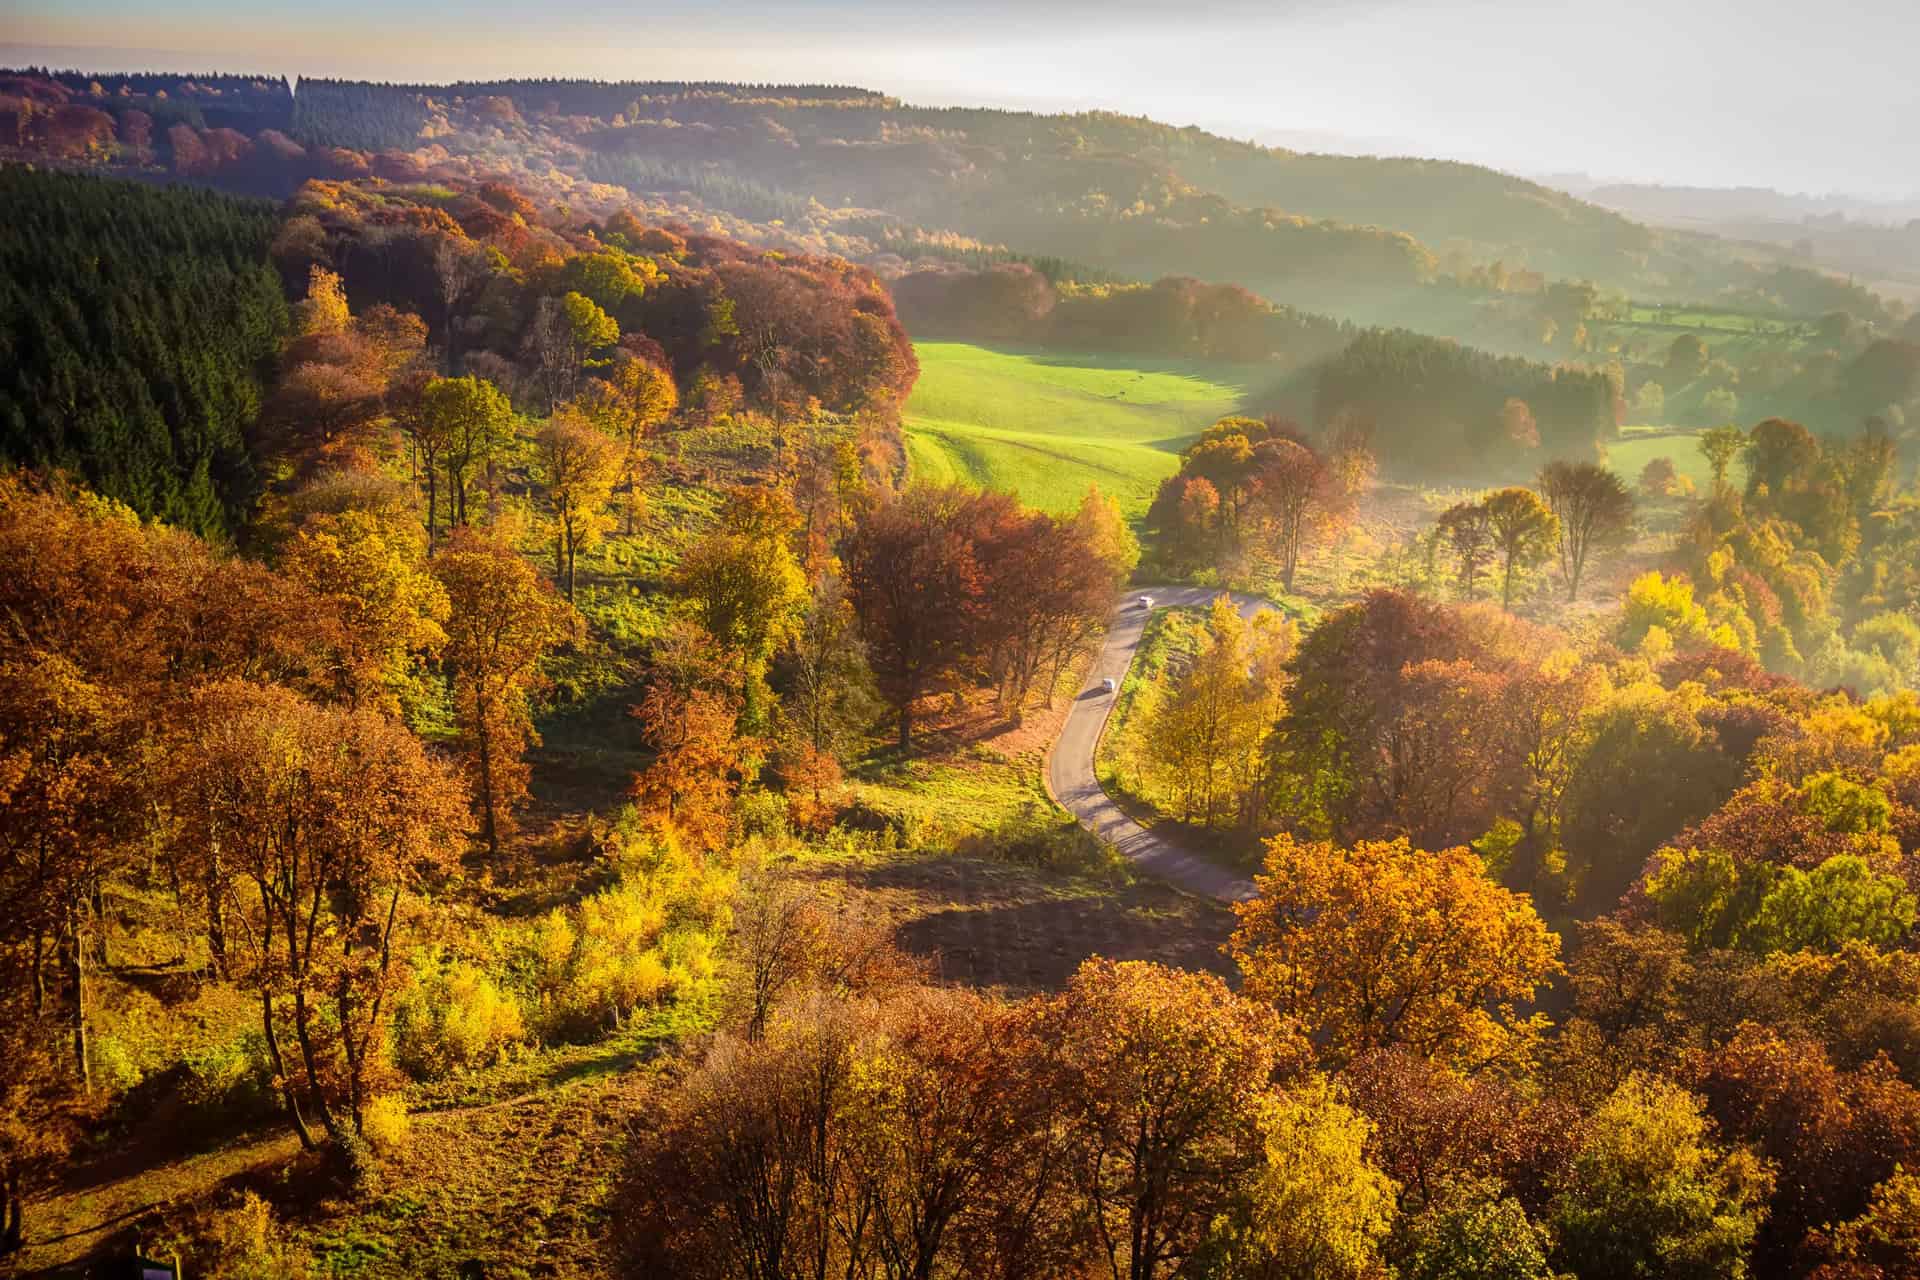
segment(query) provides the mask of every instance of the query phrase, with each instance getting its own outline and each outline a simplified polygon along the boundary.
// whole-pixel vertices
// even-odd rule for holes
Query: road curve
[[[1221,593],[1218,589],[1189,587],[1147,587],[1124,595],[1111,619],[1102,649],[1092,666],[1047,760],[1047,782],[1052,793],[1084,826],[1146,872],[1191,893],[1231,903],[1253,897],[1252,881],[1189,851],[1135,821],[1106,794],[1096,775],[1095,752],[1118,695],[1102,692],[1101,681],[1111,677],[1117,692],[1141,640],[1149,610],[1137,607],[1140,594],[1150,596],[1155,610],[1168,607],[1207,607]],[[1271,606],[1259,597],[1233,593],[1232,598],[1242,614],[1249,616]]]

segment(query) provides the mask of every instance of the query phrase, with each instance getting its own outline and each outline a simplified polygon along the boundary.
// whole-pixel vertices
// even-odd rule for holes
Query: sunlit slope
[[[1161,480],[1178,469],[1178,449],[1213,420],[1235,411],[1247,386],[1258,381],[1258,367],[1074,354],[943,342],[917,343],[922,375],[906,407],[907,444],[912,476],[938,482],[958,482],[1017,493],[1028,504],[1059,513],[1073,509],[1091,483],[1118,498],[1130,518],[1143,514]]]

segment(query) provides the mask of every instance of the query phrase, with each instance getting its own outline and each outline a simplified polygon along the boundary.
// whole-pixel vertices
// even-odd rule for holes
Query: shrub
[[[361,1120],[361,1134],[375,1153],[384,1157],[395,1155],[406,1147],[411,1131],[411,1122],[404,1101],[396,1094],[382,1094],[375,1097],[363,1108]]]
[[[185,1077],[181,1087],[182,1098],[192,1107],[225,1117],[271,1115],[279,1106],[263,1034],[256,1028],[247,1030],[227,1041],[187,1051],[182,1060]]]
[[[525,1022],[519,1005],[512,995],[502,990],[486,972],[467,961],[430,959],[415,969],[414,977],[396,1004],[392,1036],[395,1063],[417,1079],[433,1080],[455,1072],[491,1065],[525,1037]]]
[[[621,1026],[634,1012],[679,995],[713,975],[715,940],[730,930],[734,875],[661,842],[644,839],[627,843],[619,855],[623,881],[568,908],[556,909],[527,928],[518,940],[516,962],[537,1001],[541,1033],[549,1039],[578,1040]]]
[[[148,1243],[147,1252],[162,1257],[172,1254],[183,1264],[183,1273],[205,1280],[305,1280],[315,1274],[304,1257],[286,1241],[284,1231],[267,1202],[249,1190],[190,1219],[178,1235]]]

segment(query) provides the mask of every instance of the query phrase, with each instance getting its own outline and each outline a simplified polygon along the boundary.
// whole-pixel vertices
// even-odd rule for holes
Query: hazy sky
[[[1326,147],[1459,157],[1526,172],[1583,171],[1606,177],[1889,195],[1920,194],[1920,0],[1194,0],[989,0],[979,3],[920,0],[657,0],[650,2],[496,0],[163,0],[0,0],[0,55],[109,69],[226,69],[400,79],[533,75],[856,83],[915,101],[1116,109],[1235,134],[1314,135]]]

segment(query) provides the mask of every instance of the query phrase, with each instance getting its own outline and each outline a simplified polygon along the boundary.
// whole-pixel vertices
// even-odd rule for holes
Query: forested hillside
[[[1237,283],[1293,305],[1488,342],[1511,323],[1480,314],[1520,310],[1553,279],[1582,279],[1647,298],[1700,299],[1759,291],[1764,270],[1704,238],[1651,230],[1569,196],[1482,168],[1454,163],[1299,155],[1108,113],[1064,115],[911,106],[869,91],[834,86],[512,81],[400,86],[313,78],[296,84],[290,107],[258,83],[138,77],[97,84],[80,74],[16,73],[0,85],[0,105],[26,152],[161,170],[250,191],[284,195],[308,177],[411,176],[441,167],[579,194],[610,183],[719,229],[856,257],[880,266],[999,254],[1050,256],[1141,279],[1180,274]]]
[[[0,455],[18,464],[70,470],[96,490],[166,522],[207,535],[227,532],[242,518],[257,489],[247,439],[264,398],[263,376],[277,355],[288,322],[279,282],[266,257],[277,219],[271,205],[187,190],[156,191],[113,181],[0,168],[0,198],[8,212],[0,236]]]

